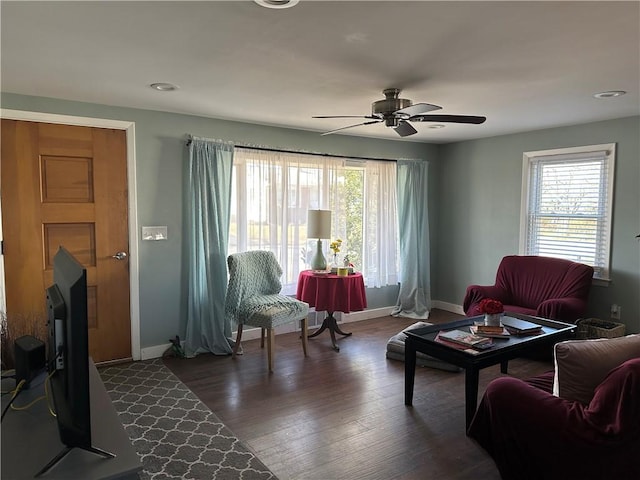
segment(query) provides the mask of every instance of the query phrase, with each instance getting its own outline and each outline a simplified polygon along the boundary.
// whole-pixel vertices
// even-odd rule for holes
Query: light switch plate
[[[152,241],[165,240],[168,238],[167,231],[167,226],[142,226],[142,239],[146,241]]]

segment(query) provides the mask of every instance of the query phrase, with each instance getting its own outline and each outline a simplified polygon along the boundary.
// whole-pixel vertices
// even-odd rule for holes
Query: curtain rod
[[[349,159],[354,160],[362,160],[383,161],[394,162],[397,160],[391,159],[378,158],[370,157],[360,157],[336,154],[333,154],[316,152],[300,150],[292,150],[279,148],[265,147],[261,147],[257,146],[236,144],[235,146],[241,148],[251,149],[261,151],[266,151],[287,153],[302,154],[325,157],[329,157]]]
[[[234,147],[250,149],[260,151],[264,151],[288,153],[303,154],[326,157],[342,158],[354,160],[365,160],[395,162],[397,162],[397,159],[380,158],[370,157],[358,157],[345,155],[324,153],[301,150],[296,150],[270,147],[247,144],[241,144],[230,142],[224,142],[227,143],[233,143]],[[186,147],[190,146],[194,137],[190,135],[186,141]],[[196,137],[201,139],[222,142],[222,140],[208,139],[201,137]],[[403,159],[401,160],[422,161],[418,159]]]

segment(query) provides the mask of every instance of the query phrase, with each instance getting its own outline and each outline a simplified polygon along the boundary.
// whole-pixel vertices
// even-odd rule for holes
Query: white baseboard
[[[344,323],[348,323],[387,316],[389,316],[395,307],[396,306],[389,306],[380,308],[364,310],[364,311],[355,312],[344,314],[346,313],[341,314],[343,324]]]
[[[395,306],[384,307],[349,313],[336,312],[335,316],[340,323],[349,323],[381,317],[389,316],[395,307]],[[171,347],[170,343],[153,346],[141,349],[141,360],[146,360],[161,357],[165,351]],[[432,301],[432,307],[443,310],[463,315],[464,313],[462,306],[440,301]],[[299,331],[299,322],[293,322],[276,328],[276,335]],[[242,340],[248,340],[259,339],[261,330],[258,328],[247,328],[243,330]],[[315,319],[316,312],[313,309],[309,314]],[[233,332],[234,339],[237,332]],[[321,315],[325,312],[319,312]]]
[[[145,360],[157,358],[162,357],[165,351],[171,347],[171,343],[166,343],[168,344],[159,345],[143,348],[141,350],[141,360]]]
[[[465,313],[462,306],[460,305],[445,302],[434,300],[432,303],[432,308],[436,308],[439,309],[462,315],[465,315]]]

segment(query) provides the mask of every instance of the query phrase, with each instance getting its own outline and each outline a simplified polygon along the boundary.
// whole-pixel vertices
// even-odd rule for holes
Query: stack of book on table
[[[502,325],[508,330],[510,334],[515,335],[536,335],[542,333],[542,326],[528,321],[508,316],[504,316],[501,321]]]
[[[440,331],[436,337],[436,341],[447,344],[479,350],[483,350],[492,347],[493,343],[491,338],[479,336],[462,330],[450,330],[446,331]]]
[[[472,334],[484,337],[501,338],[509,338],[511,335],[509,331],[505,327],[501,326],[479,325],[473,325],[469,327]]]

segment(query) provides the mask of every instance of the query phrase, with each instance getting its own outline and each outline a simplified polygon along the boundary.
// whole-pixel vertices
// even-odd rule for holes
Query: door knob
[[[123,251],[119,251],[121,252],[118,252],[114,255],[112,255],[112,258],[114,258],[118,260],[123,260],[127,257],[127,253]]]

